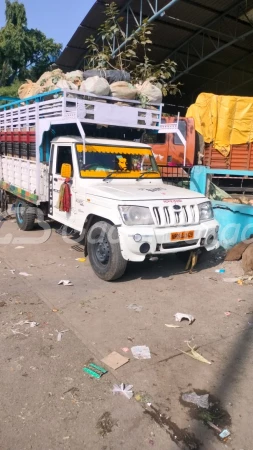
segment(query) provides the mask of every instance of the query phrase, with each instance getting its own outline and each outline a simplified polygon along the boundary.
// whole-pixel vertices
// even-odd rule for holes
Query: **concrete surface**
[[[125,275],[121,280],[111,283],[103,282],[94,275],[87,259],[83,264],[75,260],[82,255],[82,246],[73,239],[65,238],[56,233],[57,225],[45,232],[38,228],[28,234],[18,230],[16,223],[9,220],[2,223],[0,230],[0,313],[1,325],[0,340],[2,363],[0,367],[2,388],[0,418],[0,450],[82,450],[138,450],[142,448],[156,448],[160,450],[194,449],[217,450],[228,448],[232,450],[252,450],[252,435],[250,420],[252,413],[252,369],[253,353],[252,344],[253,326],[252,287],[223,282],[223,278],[241,275],[240,263],[223,263],[220,254],[207,254],[199,264],[195,273],[191,275],[184,272],[184,264],[174,255],[154,262],[148,261],[142,264],[130,264]],[[116,351],[130,359],[129,363],[115,371],[111,370],[99,380],[92,379],[82,371],[83,366],[92,360],[101,365],[100,360],[112,351]],[[209,416],[202,410],[181,401],[181,394],[194,391],[210,393],[213,406]],[[132,384],[136,397],[129,400],[121,396],[112,396],[113,383]],[[129,350],[134,345],[148,345],[151,352],[151,360],[135,360]],[[193,314],[197,320],[190,326],[185,321],[180,324],[181,328],[167,328],[164,324],[175,324],[174,315],[178,312]],[[227,427],[232,435],[225,443],[218,440],[217,433],[206,425],[207,418],[221,428]],[[201,363],[180,352],[188,351],[187,342],[197,346],[199,351],[212,365]],[[71,279],[73,287],[57,286],[60,279]],[[26,320],[39,322],[38,327],[18,323]],[[142,307],[140,313],[128,308],[132,303]],[[61,341],[57,342],[57,331],[66,330]],[[214,273],[218,267],[226,267],[226,274]],[[19,272],[26,272],[32,276],[21,276]],[[129,348],[126,354],[121,349],[125,347]]]

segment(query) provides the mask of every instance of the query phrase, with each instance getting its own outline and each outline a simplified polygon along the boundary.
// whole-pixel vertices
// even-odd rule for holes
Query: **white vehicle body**
[[[147,111],[132,105],[121,107],[114,104],[97,103],[96,99],[88,100],[77,92],[75,99],[73,92],[63,92],[63,98],[28,104],[28,106],[18,105],[0,112],[0,132],[15,131],[25,126],[28,131],[32,125],[36,130],[36,160],[27,160],[2,153],[0,163],[0,182],[2,190],[9,192],[17,198],[17,204],[24,207],[23,200],[38,207],[47,205],[49,217],[81,233],[85,231],[89,236],[89,228],[97,222],[116,229],[122,261],[143,261],[147,255],[160,255],[203,248],[212,250],[218,247],[218,223],[213,218],[210,202],[201,194],[163,183],[157,168],[151,164],[145,169],[145,158],[153,159],[150,146],[132,141],[86,137],[85,130],[85,123],[106,123],[117,126],[126,125],[130,121],[131,127],[140,128],[148,128],[159,131],[161,118],[161,108],[157,106],[157,111]],[[51,147],[49,160],[46,164],[40,160],[40,147],[44,132],[54,125],[75,123],[81,136],[61,136],[51,139]],[[59,197],[61,186],[66,181],[62,174],[62,168],[64,164],[71,168],[71,175],[67,180],[71,195],[71,206],[68,212],[59,209]],[[114,170],[99,166],[103,163],[87,164],[86,159],[89,153],[96,161],[96,155],[106,155],[106,158],[126,165],[123,169]],[[138,165],[133,169],[127,171],[128,157]],[[108,280],[117,278],[113,275],[100,277]],[[18,223],[22,225],[22,218],[17,213]],[[90,107],[93,107],[93,113],[90,117]]]
[[[217,235],[217,221],[213,219],[204,222],[200,221],[198,205],[208,200],[201,194],[163,183],[162,179],[121,179],[109,178],[108,180],[84,179],[73,177],[73,181],[71,186],[72,204],[70,213],[59,211],[56,206],[59,192],[59,186],[63,180],[60,176],[56,180],[55,167],[56,161],[53,162],[53,210],[50,217],[82,233],[86,218],[94,215],[112,222],[118,229],[121,248],[123,257],[128,261],[143,261],[147,255],[141,253],[139,249],[141,244],[145,242],[150,243],[150,250],[148,254],[162,254],[180,252],[195,249],[201,246],[209,250],[214,250],[218,246]],[[153,219],[153,225],[139,225],[131,226],[125,225],[119,211],[119,206],[128,206],[132,205],[149,208]],[[185,232],[189,230],[194,231],[194,240],[188,240],[185,246],[178,245],[180,241],[172,243],[170,234]],[[73,156],[75,152],[75,145],[82,142],[81,138],[67,137],[61,137],[53,140],[52,145],[73,145]],[[103,144],[119,146],[132,146],[140,148],[149,148],[149,146],[125,141],[104,140]],[[86,145],[95,145],[102,140],[87,138]],[[177,220],[175,205],[180,207],[179,220]],[[141,235],[141,242],[134,241],[135,235]],[[74,160],[74,172],[78,172],[77,161]],[[207,243],[210,236],[215,237],[210,244]]]

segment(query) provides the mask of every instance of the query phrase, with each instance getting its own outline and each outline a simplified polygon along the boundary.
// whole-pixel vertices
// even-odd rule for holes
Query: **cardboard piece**
[[[127,358],[114,351],[100,361],[105,364],[115,370],[127,363],[129,362],[129,358]]]

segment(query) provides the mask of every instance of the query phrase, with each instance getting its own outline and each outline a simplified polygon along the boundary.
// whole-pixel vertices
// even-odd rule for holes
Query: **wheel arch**
[[[83,227],[84,243],[84,253],[85,257],[88,256],[87,241],[87,235],[90,228],[96,223],[102,221],[106,222],[112,225],[115,225],[110,219],[97,215],[91,213],[91,214],[88,215],[86,219]]]

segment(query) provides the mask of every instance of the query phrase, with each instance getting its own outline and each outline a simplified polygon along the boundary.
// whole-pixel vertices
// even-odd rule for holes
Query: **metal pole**
[[[223,12],[221,13],[209,22],[207,23],[205,27],[209,27],[208,28],[213,25],[222,18],[227,15],[231,11],[237,7],[241,6],[240,5],[245,3],[245,0],[239,0],[241,1],[237,1],[231,6]],[[182,48],[185,44],[185,42],[182,43],[182,44],[177,47],[178,48],[174,50],[167,56],[170,58]],[[191,36],[187,41],[189,43],[197,36],[202,33],[202,29],[200,29]]]
[[[171,0],[170,2],[158,11],[152,16],[148,19],[148,23],[151,23],[157,19],[162,14],[168,9],[172,6],[173,6],[181,0]],[[126,44],[127,39],[112,53],[112,56],[115,56]],[[139,27],[132,35],[132,36],[139,32],[141,28]]]
[[[228,47],[229,47],[240,40],[245,38],[253,34],[253,29],[251,29],[251,30],[244,34],[235,38],[231,41],[218,48],[214,51],[204,57],[193,64],[184,71],[181,72],[177,75],[170,81],[174,82],[175,81],[186,73],[193,69],[193,68],[197,66],[201,63],[215,55],[217,53],[218,53]]]

